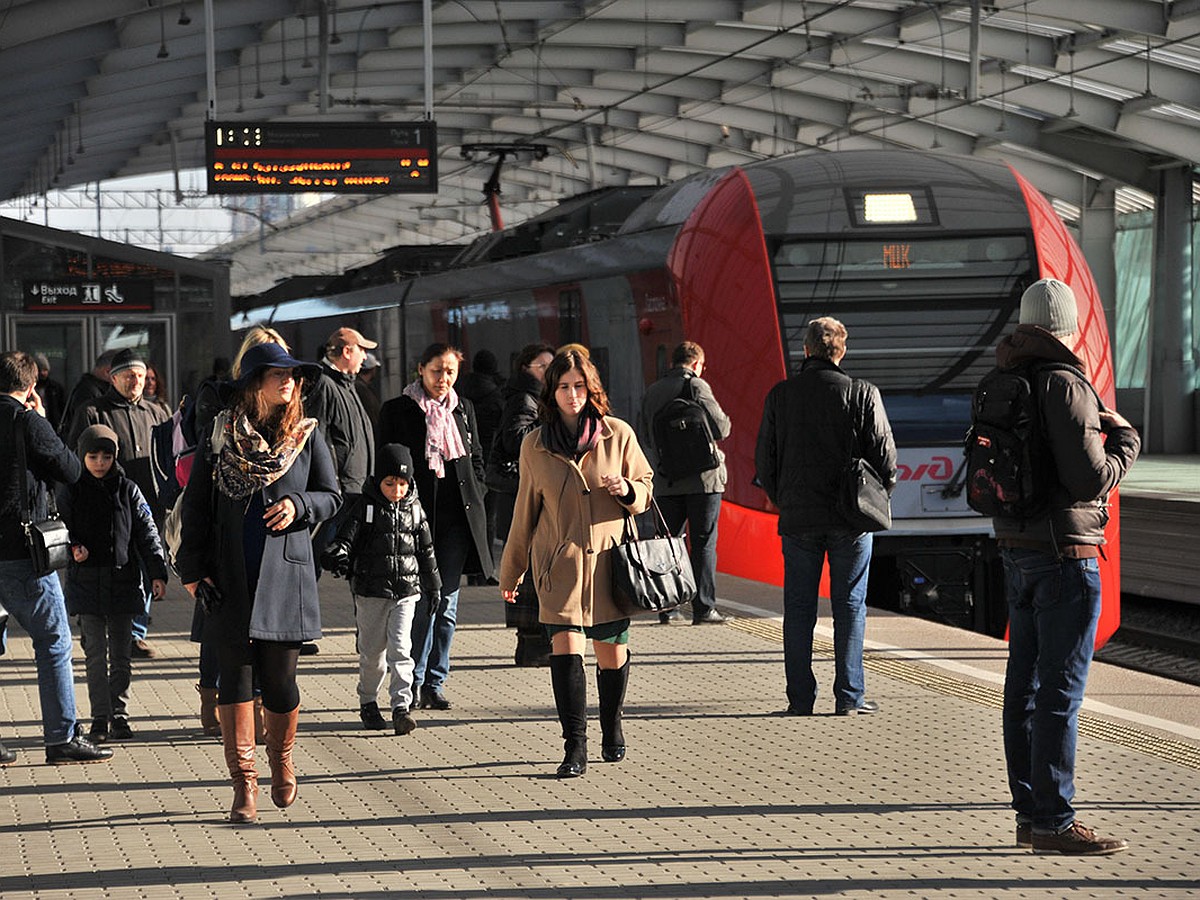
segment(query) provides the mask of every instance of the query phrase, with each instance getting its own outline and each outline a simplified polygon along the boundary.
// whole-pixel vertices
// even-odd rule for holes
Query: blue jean
[[[784,646],[786,686],[789,709],[811,714],[818,691],[812,664],[813,634],[818,615],[818,596],[820,577],[826,553],[829,559],[835,654],[834,698],[837,710],[861,706],[864,694],[863,647],[866,614],[865,603],[873,541],[872,533],[857,533],[842,529],[830,529],[826,531],[782,536],[784,563]]]
[[[63,594],[58,575],[35,577],[31,560],[0,560],[0,598],[14,620],[28,632],[33,642],[42,714],[44,742],[48,745],[62,744],[72,739],[76,721],[76,713],[72,667],[72,637]]]
[[[1010,620],[1009,654],[1004,687],[1003,732],[1009,784],[1018,821],[1030,822],[1037,832],[1060,832],[1073,822],[1074,773],[1079,711],[1083,700],[1101,606],[1101,586],[1097,559],[1057,559],[1054,555],[1030,549],[1007,548],[1001,550]]]
[[[465,521],[440,529],[434,538],[436,559],[442,583],[442,591],[436,612],[426,598],[419,601],[413,618],[412,631],[412,651],[414,662],[413,684],[426,686],[432,689],[441,687],[448,676],[450,665],[450,650],[456,626],[457,608],[462,574],[473,540],[469,527]]]
[[[715,608],[716,600],[715,580],[717,556],[716,551],[718,522],[722,497],[722,493],[692,493],[688,494],[659,496],[655,499],[672,534],[681,535],[683,525],[686,520],[689,540],[689,554],[697,584],[697,595],[693,605],[693,620],[698,619],[709,611]]]

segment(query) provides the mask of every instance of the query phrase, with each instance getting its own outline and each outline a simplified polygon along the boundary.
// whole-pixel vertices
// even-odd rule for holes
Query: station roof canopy
[[[233,259],[235,292],[259,292],[287,274],[323,274],[368,261],[389,246],[463,241],[488,227],[480,191],[494,164],[486,155],[463,159],[464,143],[543,143],[549,155],[517,154],[503,163],[501,207],[511,225],[567,197],[599,186],[666,183],[699,170],[800,152],[890,146],[1000,157],[1014,164],[1070,217],[1103,189],[1116,189],[1118,208],[1148,206],[1163,168],[1200,165],[1200,0],[636,0],[432,0],[431,109],[439,130],[440,192],[436,195],[340,196],[306,209],[264,233],[217,248],[212,255]],[[207,10],[211,9],[217,117],[223,120],[419,121],[427,115],[424,3],[418,0],[8,0],[0,11],[0,200],[122,176],[201,167],[208,110]]]

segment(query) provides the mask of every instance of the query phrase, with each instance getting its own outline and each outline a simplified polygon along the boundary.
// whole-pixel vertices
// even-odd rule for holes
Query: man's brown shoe
[[[1028,823],[1017,823],[1015,835],[1015,843],[1018,848],[1030,849],[1032,846],[1032,825]]]
[[[1033,853],[1058,853],[1070,855],[1110,855],[1128,849],[1128,843],[1125,839],[1102,837],[1076,820],[1065,830],[1056,834],[1046,834],[1032,833]]]

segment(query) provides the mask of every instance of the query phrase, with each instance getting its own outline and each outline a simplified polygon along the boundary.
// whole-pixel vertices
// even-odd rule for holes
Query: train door
[[[84,372],[89,370],[94,356],[89,356],[91,344],[86,321],[80,317],[10,316],[5,347],[45,356],[50,365],[50,379],[62,386],[61,399],[65,400],[70,390]],[[47,415],[56,426],[64,410],[53,407],[51,399],[46,395]]]

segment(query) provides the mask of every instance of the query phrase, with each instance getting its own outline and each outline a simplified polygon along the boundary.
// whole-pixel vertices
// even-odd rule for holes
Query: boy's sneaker
[[[50,745],[46,747],[46,763],[53,765],[100,762],[111,759],[113,753],[112,749],[98,747],[82,735],[82,726],[77,725],[75,735],[72,740],[62,744]]]
[[[417,728],[417,723],[408,710],[404,708],[397,708],[392,711],[393,719],[394,731],[396,735],[407,735]]]
[[[109,737],[109,725],[107,716],[97,716],[93,718],[91,726],[87,736],[90,741],[97,744],[103,743],[107,741]]]
[[[112,720],[110,735],[112,740],[128,740],[133,738],[133,733],[127,719],[122,717],[117,717]]]
[[[1035,831],[1031,833],[1033,853],[1058,853],[1070,855],[1110,855],[1128,849],[1128,843],[1125,839],[1102,837],[1076,820],[1064,831],[1054,834],[1040,834]]]
[[[386,730],[387,724],[375,702],[362,704],[360,708],[360,717],[364,727],[368,730]]]

